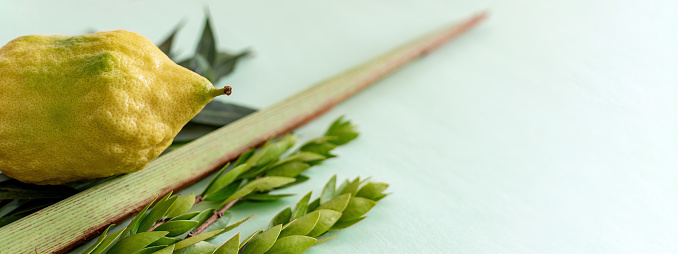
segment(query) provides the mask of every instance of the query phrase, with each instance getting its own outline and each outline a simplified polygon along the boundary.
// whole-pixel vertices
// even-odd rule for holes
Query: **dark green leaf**
[[[282,225],[278,225],[259,234],[253,238],[246,244],[241,253],[244,254],[263,254],[271,248],[274,244],[281,232]]]
[[[0,218],[14,211],[25,203],[29,202],[26,200],[11,200],[11,201],[1,207],[0,208]]]
[[[200,75],[206,78],[211,82],[214,82],[216,75],[211,65],[207,59],[204,56],[200,55],[196,55],[192,58],[191,65],[191,69],[193,70]]]
[[[331,179],[327,182],[322,191],[320,198],[320,203],[324,203],[334,198],[335,197],[336,181],[336,175],[333,175]]]
[[[214,254],[238,254],[240,237],[240,233],[238,233],[230,239],[217,248],[213,253]]]
[[[340,221],[344,222],[345,221],[351,221],[356,219],[360,217],[366,213],[376,205],[376,202],[369,199],[358,197],[352,197],[349,202],[347,206],[344,210]]]
[[[45,185],[36,185],[23,183],[13,179],[0,182],[0,200],[11,199],[27,199],[50,198],[66,198],[78,192],[74,189],[63,186],[53,185],[55,186]]]
[[[164,236],[169,232],[165,231],[153,231],[151,232],[143,232],[132,235],[121,240],[110,249],[107,253],[110,254],[126,254],[133,253],[142,249]]]
[[[344,229],[349,227],[361,221],[367,217],[360,217],[355,219],[346,221],[339,221],[333,225],[333,226],[330,230],[330,231],[334,231]]]
[[[324,209],[318,209],[319,215],[320,213],[319,219],[314,228],[306,235],[313,237],[318,237],[326,232],[339,220],[343,213],[332,210]]]
[[[0,227],[2,227],[20,219],[24,217],[26,215],[10,215],[12,216],[7,216],[0,218]]]
[[[223,52],[218,52],[216,63],[214,65],[214,69],[216,74],[216,78],[215,82],[217,82],[221,77],[226,76],[233,72],[238,62],[242,59],[250,55],[251,52],[248,50],[244,50],[237,54],[233,55]]]
[[[189,210],[193,205],[195,201],[195,197],[193,193],[190,194],[178,197],[174,203],[170,208],[165,217],[170,218],[172,218],[183,214]]]
[[[203,32],[198,43],[196,51],[196,56],[201,56],[205,58],[209,64],[215,63],[217,51],[216,48],[216,41],[213,33],[209,14],[205,17],[205,22]]]
[[[360,189],[356,195],[357,197],[361,197],[376,201],[382,197],[383,193],[383,192],[389,185],[385,183],[374,182],[370,182],[366,184],[361,188]]]
[[[266,254],[301,254],[316,243],[316,239],[312,237],[295,235],[296,236],[289,236],[278,239],[275,243],[269,250]]]
[[[307,235],[315,226],[319,219],[320,215],[319,211],[314,211],[292,221],[286,225],[284,227],[280,235],[282,237],[293,235]]]
[[[219,127],[227,125],[248,115],[256,111],[255,109],[230,103],[225,103],[218,100],[213,100],[205,106],[190,122],[210,126]]]
[[[199,221],[187,220],[178,220],[174,221],[165,222],[153,230],[156,231],[166,231],[170,232],[165,236],[171,237],[178,236],[183,234],[194,228],[195,226],[199,225]]]
[[[201,241],[187,247],[174,252],[172,253],[179,254],[210,254],[218,247],[213,244],[203,241]]]
[[[297,203],[292,214],[292,215],[291,219],[295,219],[300,217],[306,214],[307,213],[308,203],[309,203],[312,192],[309,192]]]
[[[147,216],[143,219],[139,225],[137,232],[143,232],[147,231],[158,221],[164,218],[166,214],[179,197],[175,195],[170,197],[166,200],[158,202],[150,211]]]
[[[289,161],[289,162],[276,166],[266,172],[266,176],[277,176],[294,177],[298,175],[302,172],[310,167],[308,163],[300,161]]]
[[[277,161],[277,159],[276,159],[261,167],[255,168],[253,169],[255,170],[250,170],[244,173],[237,178],[243,179],[256,178],[254,177],[260,176],[265,172],[271,168]]]
[[[257,193],[253,194],[250,194],[246,196],[245,197],[246,200],[255,201],[273,201],[288,197],[295,195],[293,194],[277,194],[275,195],[266,193],[260,194],[255,194]]]
[[[173,44],[174,39],[178,32],[181,28],[183,26],[184,22],[180,22],[173,30],[170,34],[163,42],[159,44],[158,48],[169,57],[172,58],[173,56],[171,52],[172,42]]]
[[[194,140],[212,132],[218,129],[220,127],[190,122],[183,126],[180,132],[176,135],[174,139],[173,144],[184,144]]]
[[[280,224],[287,224],[290,220],[292,213],[291,207],[287,207],[279,212],[271,221],[269,224],[269,228],[273,227]]]
[[[307,210],[308,211],[314,211],[319,207],[320,203],[320,199],[318,198],[316,199],[310,203],[309,204]]]

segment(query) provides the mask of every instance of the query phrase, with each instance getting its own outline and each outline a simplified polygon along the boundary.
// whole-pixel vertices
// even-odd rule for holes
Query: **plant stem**
[[[153,231],[155,229],[159,226],[170,220],[172,218],[167,218],[156,222],[152,227],[147,230],[147,232]]]
[[[195,230],[188,234],[186,238],[190,238],[191,237],[199,234],[203,232],[207,227],[215,222],[223,216],[226,211],[236,203],[242,199],[238,198],[228,203],[223,207],[217,211],[213,212],[212,216],[209,218]]]

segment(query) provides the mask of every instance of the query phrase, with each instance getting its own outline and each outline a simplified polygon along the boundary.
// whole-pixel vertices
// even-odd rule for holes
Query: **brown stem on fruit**
[[[232,92],[232,87],[227,85],[224,88],[224,92],[225,94],[230,96]]]
[[[214,211],[211,217],[209,218],[202,224],[196,229],[188,234],[186,237],[187,238],[197,235],[203,232],[207,227],[215,222],[223,216],[226,211],[236,203],[242,199],[238,198],[228,203],[223,207],[217,211]]]

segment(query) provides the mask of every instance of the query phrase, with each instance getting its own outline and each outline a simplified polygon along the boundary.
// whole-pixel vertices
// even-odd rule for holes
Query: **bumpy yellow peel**
[[[20,37],[11,41],[0,49],[0,172],[23,182],[38,184],[61,184],[77,180],[104,177],[141,170],[169,146],[182,127],[214,97],[223,94],[225,90],[216,88],[206,79],[197,74],[174,63],[149,40],[138,34],[122,30],[75,36],[48,36],[34,35]]]

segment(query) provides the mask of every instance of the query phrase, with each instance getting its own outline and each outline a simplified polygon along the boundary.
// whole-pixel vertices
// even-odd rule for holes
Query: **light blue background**
[[[303,141],[320,135],[333,119],[343,114],[360,126],[361,138],[337,151],[339,157],[309,171],[310,181],[290,189],[290,193],[318,192],[330,175],[337,174],[340,179],[367,176],[390,183],[393,194],[379,203],[362,223],[338,233],[338,237],[307,252],[313,253],[678,253],[678,184],[676,100],[678,81],[678,5],[676,1],[550,1],[522,0],[444,1],[388,0],[366,1],[260,1],[0,1],[0,44],[25,34],[78,34],[90,29],[106,30],[125,29],[140,33],[158,43],[183,18],[186,22],[174,47],[187,56],[194,49],[203,21],[203,6],[210,5],[220,49],[252,49],[256,56],[241,63],[236,73],[219,83],[233,85],[235,94],[225,100],[261,108],[269,106],[345,69],[440,26],[485,9],[491,12],[490,20],[468,34],[371,87],[296,131]],[[246,235],[266,223],[279,210],[296,202],[301,196],[266,205],[241,205],[234,210],[238,217],[257,211],[257,217],[239,229]],[[183,192],[200,190],[204,181]]]

